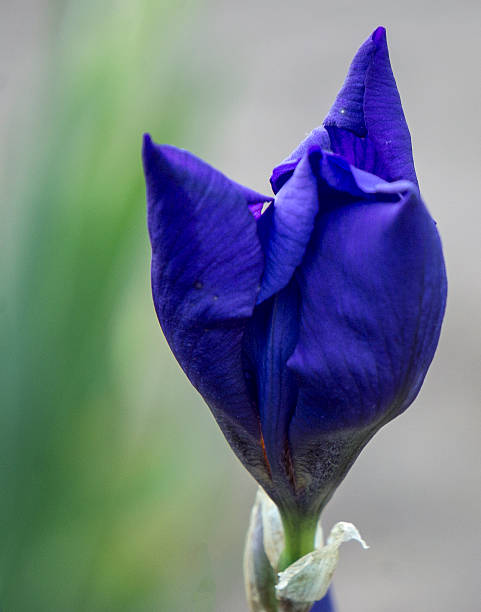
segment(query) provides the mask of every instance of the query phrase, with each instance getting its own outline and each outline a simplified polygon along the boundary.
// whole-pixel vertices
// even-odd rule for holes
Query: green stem
[[[302,518],[284,515],[281,515],[284,530],[285,546],[278,563],[278,571],[283,571],[290,565],[306,554],[314,550],[314,542],[317,525],[317,518]]]

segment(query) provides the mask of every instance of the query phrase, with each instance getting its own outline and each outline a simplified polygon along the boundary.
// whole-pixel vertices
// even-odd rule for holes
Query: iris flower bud
[[[281,570],[313,549],[319,514],[367,442],[385,424],[405,410],[417,396],[436,349],[446,302],[446,276],[440,239],[435,224],[421,198],[413,163],[410,136],[390,64],[384,28],[378,28],[358,50],[345,82],[322,126],[315,129],[271,175],[274,196],[262,195],[231,180],[187,151],[155,143],[145,135],[143,157],[147,189],[148,223],[152,249],[152,289],[157,316],[170,347],[187,376],[206,401],[233,451],[278,507],[284,528],[285,546],[277,569]]]

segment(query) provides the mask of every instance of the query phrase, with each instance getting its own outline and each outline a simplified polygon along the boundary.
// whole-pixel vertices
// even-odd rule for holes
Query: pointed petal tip
[[[349,162],[363,170],[376,174],[388,181],[407,179],[417,184],[417,180],[412,157],[411,141],[400,98],[391,66],[385,28],[379,25],[372,33],[359,49],[352,61],[345,81],[323,124],[329,133],[331,150],[345,157]]]
[[[149,133],[144,133],[142,139],[142,158],[144,169],[146,172],[150,161],[152,159],[152,155],[155,147],[155,145]]]
[[[379,26],[374,31],[371,36],[372,41],[378,45],[379,43],[386,42],[386,28],[383,26]]]
[[[152,138],[151,138],[150,134],[146,132],[146,133],[143,134],[142,141],[142,148],[143,152],[145,152],[151,148],[152,148],[153,144]]]
[[[154,142],[149,133],[144,133],[142,147],[142,157],[145,174],[158,173],[161,167],[166,171],[168,167],[170,172],[176,172],[176,170],[182,167],[184,157],[187,152],[182,149],[166,144],[158,144]]]

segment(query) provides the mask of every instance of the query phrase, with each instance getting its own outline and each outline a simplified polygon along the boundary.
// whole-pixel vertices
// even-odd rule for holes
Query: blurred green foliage
[[[48,67],[41,90],[23,107],[12,127],[4,213],[1,304],[2,338],[0,437],[0,608],[7,612],[62,611],[212,610],[215,595],[207,550],[190,545],[208,538],[209,521],[205,519],[213,496],[219,499],[215,474],[208,480],[197,458],[199,452],[209,453],[208,446],[195,441],[196,424],[181,407],[197,403],[204,418],[207,410],[178,371],[161,336],[150,300],[149,257],[140,151],[142,131],[151,131],[157,141],[180,143],[189,126],[189,109],[202,103],[203,90],[181,45],[194,26],[198,3],[169,1],[70,1],[51,3]],[[19,119],[27,107],[33,118],[26,122]]]

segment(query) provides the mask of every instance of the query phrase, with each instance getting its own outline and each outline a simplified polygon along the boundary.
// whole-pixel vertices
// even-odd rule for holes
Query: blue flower
[[[412,403],[418,393],[436,349],[446,302],[446,278],[441,244],[435,224],[421,199],[413,163],[410,136],[391,69],[384,28],[378,28],[356,53],[345,82],[322,127],[316,128],[286,160],[274,169],[271,182],[275,197],[262,195],[231,180],[190,153],[171,146],[154,144],[147,134],[144,139],[143,156],[147,189],[148,223],[152,247],[152,290],[157,315],[170,347],[191,382],[202,395],[237,456],[278,505],[286,528],[300,520],[315,525],[318,515],[366,443],[380,427],[404,411]]]

